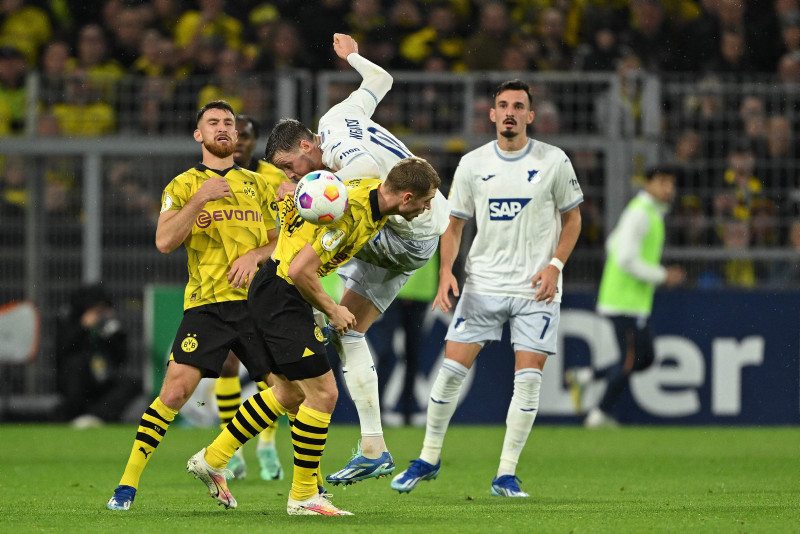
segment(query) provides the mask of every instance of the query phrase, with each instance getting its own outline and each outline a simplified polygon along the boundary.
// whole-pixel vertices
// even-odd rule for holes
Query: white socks
[[[420,459],[432,465],[436,464],[439,460],[444,438],[451,419],[455,411],[464,379],[469,369],[459,363],[449,359],[444,359],[431,391],[431,397],[428,404],[426,432]]]
[[[527,368],[515,372],[514,391],[509,407],[506,422],[507,429],[504,440],[497,476],[514,475],[518,461],[534,422],[539,405],[540,390],[542,381],[542,373],[539,369]]]
[[[363,333],[351,330],[340,337],[342,348],[340,355],[344,379],[350,395],[357,409],[363,437],[382,436],[382,431],[378,381],[373,359]]]

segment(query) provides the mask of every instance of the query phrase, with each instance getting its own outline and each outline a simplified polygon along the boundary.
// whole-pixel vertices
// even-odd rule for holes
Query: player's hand
[[[236,259],[232,264],[231,269],[228,274],[227,279],[233,288],[239,289],[248,287],[252,281],[254,276],[258,269],[257,257],[251,251]]]
[[[356,321],[355,317],[346,306],[337,305],[332,313],[327,315],[329,322],[336,330],[341,335],[345,334],[350,329],[356,326]]]
[[[346,60],[351,53],[358,53],[358,46],[356,41],[351,36],[344,34],[336,33],[333,37],[334,50],[339,58]]]
[[[557,267],[548,264],[546,267],[535,274],[532,280],[532,286],[535,287],[539,284],[539,288],[535,294],[535,301],[539,302],[546,299],[546,304],[550,304],[556,296],[558,280],[560,272]]]
[[[682,267],[678,266],[668,266],[667,269],[667,276],[664,284],[668,287],[672,287],[683,284],[686,279],[686,271]]]
[[[442,311],[446,313],[450,311],[452,307],[452,302],[449,296],[450,290],[456,298],[459,296],[459,291],[457,281],[452,272],[449,272],[444,274],[440,273],[440,281],[436,297],[431,307],[432,312],[438,305]]]
[[[276,191],[276,200],[281,201],[287,196],[293,196],[297,186],[296,182],[288,181],[283,181],[281,183]]]
[[[208,179],[201,185],[196,194],[200,195],[207,202],[221,199],[225,197],[232,197],[230,186],[224,178],[216,177]]]

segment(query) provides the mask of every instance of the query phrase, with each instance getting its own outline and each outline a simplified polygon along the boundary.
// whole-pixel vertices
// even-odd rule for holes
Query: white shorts
[[[462,343],[476,343],[482,346],[491,341],[499,341],[502,336],[502,328],[506,321],[510,323],[511,341],[514,352],[521,350],[548,355],[555,355],[557,346],[557,333],[560,316],[560,303],[556,302],[548,304],[523,297],[493,296],[471,293],[463,293],[460,298],[455,310],[453,319],[446,335],[446,340]]]
[[[371,301],[382,314],[387,309],[414,271],[425,265],[436,252],[439,239],[435,238],[423,241],[418,241],[403,239],[388,226],[384,226],[351,260],[338,269],[338,273],[345,283],[345,287]]]

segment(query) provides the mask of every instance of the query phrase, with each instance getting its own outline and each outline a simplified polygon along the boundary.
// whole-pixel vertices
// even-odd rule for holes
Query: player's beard
[[[235,151],[236,147],[235,143],[231,142],[227,144],[218,144],[215,140],[210,143],[203,142],[203,145],[211,154],[221,159],[224,159],[232,155]]]
[[[519,135],[519,132],[517,132],[513,130],[501,130],[500,135],[506,138],[511,139],[512,139]]]

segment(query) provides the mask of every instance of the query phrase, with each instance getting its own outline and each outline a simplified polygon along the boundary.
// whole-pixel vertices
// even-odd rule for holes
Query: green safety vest
[[[600,286],[598,298],[598,305],[620,312],[647,315],[651,314],[655,285],[637,278],[622,269],[619,265],[616,254],[616,243],[612,242],[609,248]],[[651,265],[660,265],[665,235],[664,221],[662,215],[653,203],[637,196],[627,205],[626,210],[642,210],[647,214],[649,221],[649,229],[643,240],[640,251],[640,258],[644,262]]]

